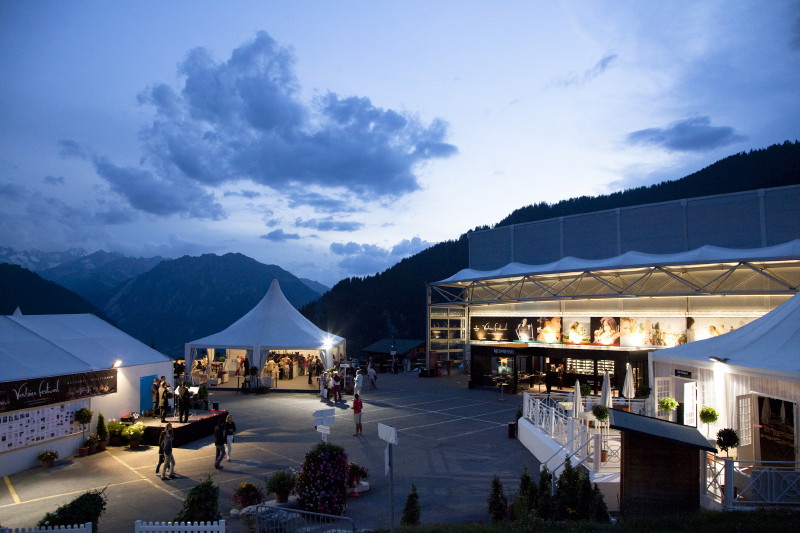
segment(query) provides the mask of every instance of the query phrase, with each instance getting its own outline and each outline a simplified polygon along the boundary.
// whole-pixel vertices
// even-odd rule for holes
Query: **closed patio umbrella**
[[[574,393],[573,406],[573,417],[579,418],[582,411],[582,398],[580,388],[580,384],[579,380],[576,380]]]
[[[608,371],[605,371],[604,374],[601,394],[599,404],[604,405],[610,409],[612,408],[612,400],[610,378]]]
[[[621,392],[623,396],[629,400],[628,404],[630,410],[630,399],[635,396],[635,389],[633,381],[632,369],[630,363],[626,363],[626,372],[624,380],[624,384]]]

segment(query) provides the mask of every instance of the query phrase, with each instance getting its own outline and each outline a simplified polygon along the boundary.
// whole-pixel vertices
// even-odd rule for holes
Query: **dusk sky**
[[[104,250],[145,257],[237,252],[331,286],[345,277],[374,274],[438,242],[453,239],[475,227],[494,224],[519,207],[681,178],[731,154],[800,138],[800,1],[404,1],[140,1],[133,2],[4,0],[0,12],[0,245],[22,250]]]

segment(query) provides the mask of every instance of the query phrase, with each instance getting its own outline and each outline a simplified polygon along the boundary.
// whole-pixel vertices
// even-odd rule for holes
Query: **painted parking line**
[[[0,506],[1,509],[18,505],[22,505],[63,497],[78,494],[82,494],[88,491],[97,490],[101,490],[107,487],[115,487],[144,481],[144,479],[137,479],[116,483],[108,484],[101,487],[99,486],[58,494],[53,494],[46,496],[23,501],[20,501],[18,497],[15,497],[15,503]],[[10,482],[6,483],[10,486]]]
[[[15,504],[19,504],[20,500],[8,476],[4,476],[4,481]]]
[[[142,480],[148,483],[153,487],[169,495],[182,501],[183,499],[182,493],[179,495],[160,484],[154,482],[153,480],[146,476],[142,476],[137,470],[126,463],[121,459],[115,453],[111,453],[110,456],[117,461],[126,468],[136,475],[141,476],[141,481]]]

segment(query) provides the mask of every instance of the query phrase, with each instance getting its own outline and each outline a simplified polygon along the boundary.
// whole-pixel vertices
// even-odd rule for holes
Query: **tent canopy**
[[[763,316],[733,331],[711,338],[657,351],[651,355],[653,361],[678,362],[690,360],[711,365],[710,357],[715,357],[729,365],[748,369],[753,373],[762,373],[766,375],[782,375],[785,380],[800,381],[800,305],[800,294],[796,294],[787,301]]]
[[[485,271],[466,268],[446,279],[434,283],[434,285],[530,275],[576,272],[587,270],[596,270],[647,267],[653,265],[663,266],[701,264],[721,262],[760,261],[770,260],[795,259],[800,255],[800,238],[789,242],[763,248],[751,249],[731,249],[708,245],[689,251],[670,254],[655,254],[632,251],[613,257],[604,259],[584,259],[568,256],[554,262],[540,265],[530,265],[513,262],[495,270]]]
[[[185,345],[185,354],[188,365],[194,359],[192,351],[200,348],[239,349],[252,350],[252,361],[255,366],[262,367],[265,362],[261,356],[261,351],[278,350],[325,350],[325,366],[331,366],[332,362],[330,353],[332,348],[344,343],[345,339],[321,330],[294,308],[284,295],[277,280],[273,280],[267,293],[255,307],[227,328],[217,333],[190,342]]]
[[[0,317],[0,356],[3,367],[2,381],[12,381],[78,373],[111,368],[117,360],[121,360],[124,367],[171,361],[168,357],[151,348],[97,317],[89,314],[45,315],[15,315]]]

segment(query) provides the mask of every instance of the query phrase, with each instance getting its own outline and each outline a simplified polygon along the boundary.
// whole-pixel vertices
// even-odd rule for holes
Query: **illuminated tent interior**
[[[302,351],[319,351],[326,369],[333,366],[334,354],[343,355],[345,348],[345,339],[321,330],[294,308],[284,295],[277,280],[273,280],[267,293],[256,306],[226,329],[206,337],[189,342],[185,346],[185,355],[187,370],[192,367],[193,360],[205,357],[199,350],[206,350],[209,358],[213,358],[212,351],[222,349],[245,350],[251,365],[261,369],[265,364],[270,351],[281,350]]]

